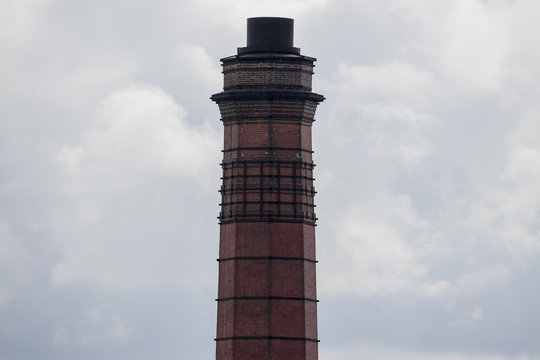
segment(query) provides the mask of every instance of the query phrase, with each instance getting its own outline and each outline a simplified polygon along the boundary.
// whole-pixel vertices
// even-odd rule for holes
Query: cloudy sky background
[[[318,219],[320,359],[481,360],[531,360],[540,358],[540,79],[540,3],[535,0],[355,0],[228,0],[134,1],[0,0],[0,359],[34,359],[212,359],[214,352],[217,276],[218,215],[222,126],[217,108],[208,98],[222,88],[219,58],[235,54],[237,46],[244,46],[247,16],[282,16],[295,18],[295,44],[307,55],[318,57],[313,90],[328,97],[318,110],[314,130]]]

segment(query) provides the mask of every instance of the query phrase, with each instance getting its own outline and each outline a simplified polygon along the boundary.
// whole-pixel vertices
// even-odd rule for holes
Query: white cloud
[[[198,3],[214,13],[220,15],[214,18],[219,21],[223,21],[231,26],[244,29],[245,27],[245,19],[250,17],[265,16],[290,17],[297,19],[307,16],[310,12],[324,9],[329,0],[257,0],[253,1],[249,0],[231,0],[216,2],[212,0],[203,0]]]
[[[472,319],[476,321],[481,320],[483,316],[483,312],[482,308],[478,307],[476,307],[473,311],[471,315]]]
[[[12,296],[10,292],[7,288],[7,287],[2,286],[1,288],[0,286],[0,309],[6,305],[11,298]]]
[[[69,341],[69,334],[66,328],[63,323],[59,323],[61,324],[57,324],[56,328],[55,328],[53,336],[53,340],[55,345],[59,345],[61,346],[67,344]]]
[[[180,318],[208,312],[200,300],[214,298],[217,227],[220,135],[217,108],[207,97],[221,86],[218,56],[231,54],[245,42],[245,17],[269,15],[295,17],[297,45],[318,58],[314,90],[328,97],[317,112],[315,154],[317,163],[319,272],[322,308],[326,299],[345,304],[381,304],[381,308],[397,308],[411,323],[410,338],[431,334],[422,344],[389,333],[380,335],[382,344],[402,344],[405,348],[385,348],[322,336],[321,358],[476,360],[529,360],[538,356],[503,356],[518,348],[526,354],[537,354],[533,328],[539,315],[530,299],[537,295],[538,247],[539,122],[540,44],[537,40],[539,1],[461,0],[447,2],[420,0],[197,1],[130,3],[107,1],[83,3],[26,0],[4,2],[0,16],[0,97],[5,100],[0,119],[0,308],[3,317],[0,346],[7,354],[26,358],[55,357],[73,353],[105,359],[129,356],[169,358],[173,347],[163,345],[170,328],[168,312],[143,296],[164,299],[175,291]],[[207,351],[188,358],[201,359],[213,350],[205,345],[216,322],[210,314],[200,331],[177,323],[175,330],[190,332],[178,345],[184,352],[189,341]],[[345,309],[360,332],[371,333],[373,324],[354,317],[364,309]],[[422,350],[441,337],[450,352],[440,353]],[[110,304],[128,299],[134,306],[126,313],[113,310]],[[161,329],[142,342],[129,342],[147,329]],[[65,348],[58,353],[40,345],[48,341]],[[325,321],[326,330],[344,325],[335,318]],[[389,327],[399,327],[398,319],[385,319],[384,309],[379,313]],[[52,270],[50,289],[42,280],[46,269]],[[463,331],[481,329],[464,341]],[[203,125],[199,119],[212,119],[213,126]],[[160,86],[132,86],[146,81]],[[16,347],[22,341],[33,346]]]
[[[31,267],[34,262],[33,258],[13,232],[9,223],[0,217],[0,311],[4,307],[8,305],[10,301],[17,296],[17,290],[28,284],[32,276],[31,271]]]
[[[435,2],[423,0],[395,0],[391,1],[387,1],[385,4],[396,17],[401,20],[405,20],[412,23],[432,24],[437,22],[438,18],[445,15],[454,5],[453,3],[439,2]]]
[[[336,183],[347,189],[348,212],[336,217],[335,236],[343,252],[339,257],[333,250],[332,264],[340,275],[330,279],[322,278],[323,290],[330,294],[345,293],[368,297],[407,293],[440,301],[447,306],[457,299],[511,281],[517,268],[536,258],[540,244],[538,184],[538,130],[536,110],[526,106],[520,97],[509,97],[508,78],[517,68],[508,64],[515,59],[511,37],[518,37],[517,16],[525,5],[512,2],[459,1],[451,4],[436,4],[423,1],[390,1],[392,14],[397,17],[403,10],[405,20],[425,28],[420,36],[402,46],[404,60],[376,65],[361,65],[350,62],[340,62],[331,82],[323,82],[323,93],[332,94],[325,104],[326,125],[325,137],[332,136],[341,161],[330,164],[329,172],[346,173],[346,177],[333,174],[326,186]],[[484,133],[479,132],[474,142],[465,145],[460,137],[452,134],[455,123],[464,124],[460,131],[469,132],[468,124],[456,118],[475,108],[478,96],[494,96],[493,104],[514,113],[517,132],[500,135],[501,141],[485,146]],[[487,121],[493,114],[472,110],[469,125],[485,124],[482,129],[491,135]],[[403,209],[413,221],[400,221],[396,209]],[[409,165],[410,172],[402,170],[392,159]],[[358,159],[358,149],[368,156]],[[359,186],[368,186],[368,190],[355,190]],[[469,146],[468,151],[459,151],[462,146]],[[424,55],[418,62],[407,62]],[[487,158],[490,164],[478,163]],[[364,178],[373,178],[378,181],[369,182]],[[377,209],[384,205],[386,213]]]
[[[353,106],[355,102],[348,102],[349,98],[356,97],[361,101],[368,101],[372,99],[389,98],[404,100],[424,100],[427,96],[426,92],[430,92],[434,90],[434,81],[431,74],[408,63],[394,62],[377,65],[360,65],[348,62],[339,64],[335,76],[335,83],[342,94],[348,98],[343,100]]]
[[[430,151],[430,144],[428,139],[423,136],[424,128],[432,122],[433,118],[429,116],[415,113],[411,108],[399,103],[390,103],[388,104],[379,103],[375,104],[368,104],[359,108],[358,117],[358,121],[359,133],[365,134],[365,146],[368,153],[376,156],[400,158],[410,163],[415,163],[420,159],[428,155]]]
[[[508,52],[510,39],[509,34],[509,13],[497,7],[488,6],[478,1],[461,0],[457,2],[457,6],[447,19],[445,26],[445,36],[438,41],[444,41],[443,51],[440,53],[444,71],[449,79],[460,83],[464,86],[491,92],[499,91],[506,76],[504,66],[504,62]]]
[[[408,360],[533,360],[533,357],[525,356],[511,356],[457,352],[448,352],[422,351],[400,348],[386,347],[360,343],[355,346],[336,348],[330,348],[321,346],[320,353],[321,358],[331,360],[364,358],[374,360],[389,360],[393,359]]]
[[[540,63],[540,44],[536,39],[536,35],[538,31],[538,15],[540,11],[540,2],[533,0],[523,0],[513,2],[511,31],[510,35],[511,39],[509,54],[508,65],[511,80],[506,84],[512,91],[517,96],[530,106],[536,109],[534,117],[536,123],[539,104],[537,100],[540,96],[540,90],[537,86],[540,78],[540,68],[537,63]]]
[[[217,134],[213,128],[208,125],[198,128],[193,128],[186,123],[184,110],[167,94],[156,86],[134,86],[116,93],[107,98],[97,112],[95,126],[86,132],[81,145],[65,147],[59,152],[57,160],[64,165],[78,185],[91,187],[96,190],[96,185],[108,187],[115,191],[128,190],[152,178],[167,175],[175,176],[182,175],[204,184],[210,175],[208,167],[217,161],[216,149],[219,143]],[[71,188],[67,192],[83,190],[79,188]]]
[[[103,344],[107,342],[122,342],[129,341],[133,330],[127,326],[121,316],[106,308],[101,307],[88,310],[73,319],[66,321],[57,323],[53,333],[53,341],[56,346],[65,346],[71,343],[80,344],[87,346],[93,346],[97,344]]]
[[[174,57],[176,64],[176,69],[180,78],[187,83],[203,84],[208,93],[217,87],[222,81],[221,67],[216,59],[210,57],[203,47],[190,44],[184,44],[178,48],[174,55]],[[190,69],[190,71],[185,71],[185,69]]]
[[[13,193],[21,189],[23,185],[13,180],[11,180],[0,184],[0,195],[5,195]]]
[[[429,131],[437,121],[435,117],[426,112],[425,105],[428,98],[435,98],[437,93],[436,85],[429,73],[404,63],[391,63],[377,66],[359,65],[348,63],[341,63],[338,68],[331,83],[324,84],[325,91],[335,94],[334,99],[324,106],[332,107],[327,113],[332,115],[332,126],[334,131],[338,133],[342,144],[362,149],[370,155],[395,158],[408,163],[415,163],[430,153]]]
[[[321,281],[324,285],[321,290],[326,294],[331,295],[347,293],[353,293],[361,297],[368,297],[391,296],[397,293],[415,292],[425,278],[428,270],[424,257],[429,247],[429,243],[423,243],[421,239],[412,240],[411,235],[428,225],[416,214],[410,203],[410,199],[406,196],[387,197],[383,195],[377,198],[377,202],[364,202],[362,206],[347,209],[345,219],[336,224],[337,232],[335,241],[330,245],[337,250],[331,252],[332,271],[324,272]]]
[[[415,207],[410,196],[403,194],[392,194],[381,190],[370,194],[363,192],[361,201],[333,215],[333,241],[319,243],[319,255],[331,270],[322,273],[320,279],[322,296],[339,296],[347,294],[363,298],[392,298],[398,294],[406,296],[410,299],[430,299],[438,302],[450,311],[458,300],[481,293],[490,287],[506,283],[512,280],[516,264],[504,257],[486,261],[479,259],[479,252],[491,252],[503,248],[495,242],[503,235],[494,232],[487,238],[469,239],[470,225],[460,228],[467,220],[467,211],[454,219],[448,219],[447,207],[453,207],[454,203],[444,204],[437,216],[423,217]],[[460,227],[459,231],[452,231],[451,227]],[[490,223],[485,228],[496,226]]]
[[[506,283],[513,278],[513,269],[508,265],[504,263],[498,263],[486,265],[478,270],[461,271],[455,280],[435,280],[432,276],[428,276],[420,283],[418,283],[415,291],[418,295],[441,302],[447,309],[451,309],[455,301],[461,298],[481,293],[491,286]],[[434,257],[432,264],[437,262],[437,257]],[[461,250],[455,249],[459,252]]]
[[[38,21],[41,12],[52,0],[22,0],[18,1],[2,1],[2,10],[0,13],[0,47],[6,49],[14,46],[21,45],[31,37],[35,30],[35,26]]]
[[[139,68],[137,60],[129,54],[125,54],[120,50],[113,52],[103,49],[101,54],[85,54],[89,50],[85,48],[78,50],[83,53],[75,56],[67,53],[73,49],[59,49],[60,57],[44,60],[49,63],[49,71],[44,78],[39,79],[45,83],[36,87],[40,97],[45,96],[47,100],[58,107],[80,109],[90,101],[90,106],[94,106],[97,101],[106,93],[116,86],[128,86],[125,84],[132,84]],[[46,86],[46,90],[41,87]]]
[[[183,233],[186,225],[177,221],[174,230],[166,235],[153,227],[175,216],[174,212],[180,212],[180,206],[167,208],[169,202],[156,203],[158,197],[165,197],[171,185],[182,190],[186,186],[192,190],[180,192],[186,197],[196,189],[213,190],[216,179],[219,152],[217,134],[211,126],[194,127],[187,124],[184,111],[172,98],[156,86],[136,86],[117,92],[106,99],[96,114],[95,121],[77,146],[65,146],[57,155],[56,161],[65,169],[64,200],[56,206],[51,218],[56,233],[57,245],[63,254],[63,259],[52,268],[52,281],[56,287],[78,282],[89,283],[107,287],[126,288],[148,284],[155,280],[159,283],[166,281],[161,274],[170,272],[178,264],[173,261],[174,255],[167,250],[178,249],[185,243],[170,237],[174,232]],[[172,212],[161,215],[162,219],[146,226],[142,222],[157,211]],[[148,242],[152,242],[152,247],[147,247]]]
[[[493,183],[488,185],[476,202],[472,203],[469,224],[478,236],[490,239],[492,245],[503,246],[510,255],[519,263],[536,256],[540,253],[540,224],[539,220],[540,208],[540,193],[537,188],[540,181],[540,149],[519,145],[513,146],[505,167],[498,179],[494,179]]]
[[[107,334],[109,338],[117,340],[125,340],[130,338],[132,330],[125,325],[122,320],[119,316],[115,316],[111,318],[111,323],[107,331]]]

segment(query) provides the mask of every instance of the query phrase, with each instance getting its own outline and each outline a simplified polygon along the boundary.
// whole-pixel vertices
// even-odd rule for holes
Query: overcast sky
[[[220,58],[235,54],[237,47],[245,46],[247,16],[279,16],[295,18],[295,44],[306,55],[317,57],[313,89],[328,99],[319,107],[313,129],[316,167],[320,360],[364,359],[377,360],[540,360],[540,24],[540,3],[536,0],[221,0],[90,0],[0,0],[0,359],[203,360],[214,358],[216,313],[219,188],[222,128],[217,107],[208,97],[222,90]]]

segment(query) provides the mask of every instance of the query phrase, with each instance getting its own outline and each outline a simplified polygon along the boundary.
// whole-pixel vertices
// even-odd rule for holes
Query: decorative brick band
[[[235,336],[231,337],[215,338],[214,341],[238,340],[284,340],[301,341],[320,342],[320,340],[316,339],[300,337],[293,337],[273,336]]]
[[[225,86],[223,90],[227,92],[237,90],[257,90],[266,85],[266,82],[262,81],[259,83],[244,84]],[[282,84],[281,88],[293,91],[310,91],[311,87],[301,85],[293,84]]]
[[[221,150],[223,152],[245,151],[256,150],[269,150],[274,151],[278,150],[289,151],[296,151],[312,153],[313,155],[314,151],[313,150],[309,150],[300,148],[280,147],[273,146],[271,147],[238,147]],[[277,161],[275,160],[267,160],[270,162],[275,162]],[[280,160],[276,162],[282,163],[285,161],[281,160]],[[297,162],[292,162],[295,163]]]
[[[315,73],[311,70],[297,66],[298,67],[286,67],[266,66],[262,66],[258,65],[260,66],[254,67],[239,66],[234,68],[230,67],[223,70],[222,73],[225,74],[243,72],[249,71],[250,72],[265,72],[269,71],[276,72],[299,72],[306,73],[312,75]]]

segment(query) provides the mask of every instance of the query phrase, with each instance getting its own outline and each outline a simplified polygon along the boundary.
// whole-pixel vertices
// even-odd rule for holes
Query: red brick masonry
[[[219,275],[216,360],[318,360],[315,240],[315,215],[311,129],[317,104],[325,98],[310,91],[314,58],[293,54],[259,53],[233,56],[223,59],[224,91],[211,97],[219,106],[224,127],[223,176],[220,223]]]

